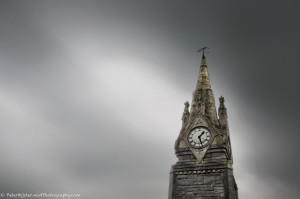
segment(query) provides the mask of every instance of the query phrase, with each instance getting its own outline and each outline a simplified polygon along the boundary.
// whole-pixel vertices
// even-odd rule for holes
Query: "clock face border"
[[[213,135],[212,131],[207,127],[203,126],[199,126],[192,128],[189,132],[188,134],[187,132],[186,140],[188,144],[191,148],[197,149],[201,149],[206,147],[209,146],[209,145],[212,141],[214,136]],[[189,138],[190,134],[197,129],[202,129],[200,128],[206,129],[207,132],[209,132],[210,137],[208,141],[208,143],[207,141],[204,145],[200,146],[195,146],[190,143]]]

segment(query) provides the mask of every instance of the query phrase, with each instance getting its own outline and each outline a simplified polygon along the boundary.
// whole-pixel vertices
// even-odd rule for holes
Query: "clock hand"
[[[200,135],[200,137],[204,134],[204,130]]]
[[[198,138],[201,144],[202,145],[203,145],[201,139],[201,135],[199,135]]]
[[[201,145],[203,145],[201,138],[201,137],[205,132],[203,130],[202,132],[198,137],[198,138],[200,141]]]

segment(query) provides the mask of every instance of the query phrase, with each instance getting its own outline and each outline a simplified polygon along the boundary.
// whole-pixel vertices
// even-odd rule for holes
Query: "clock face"
[[[207,128],[203,127],[197,127],[190,132],[188,136],[188,141],[191,147],[196,148],[200,148],[204,147],[208,145],[211,138],[211,134],[209,130]]]

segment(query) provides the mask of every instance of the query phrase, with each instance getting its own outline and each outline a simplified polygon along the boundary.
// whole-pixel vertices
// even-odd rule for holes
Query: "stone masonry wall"
[[[174,192],[175,199],[223,199],[225,194],[224,183],[223,181],[224,177],[224,173],[215,173],[211,174],[201,174],[177,175],[173,176],[175,177],[174,184],[175,182],[175,194]]]

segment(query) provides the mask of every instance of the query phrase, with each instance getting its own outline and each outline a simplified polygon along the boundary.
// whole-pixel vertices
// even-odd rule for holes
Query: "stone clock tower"
[[[193,93],[192,103],[190,108],[189,102],[186,102],[182,117],[182,127],[175,143],[175,153],[178,159],[177,163],[171,167],[170,175],[169,194],[168,199],[238,199],[237,186],[233,174],[232,166],[233,162],[231,149],[229,129],[227,118],[227,112],[222,95],[219,99],[220,102],[217,114],[213,92],[211,88],[209,76],[204,53],[205,48],[199,50],[203,52],[202,61],[195,91]]]

